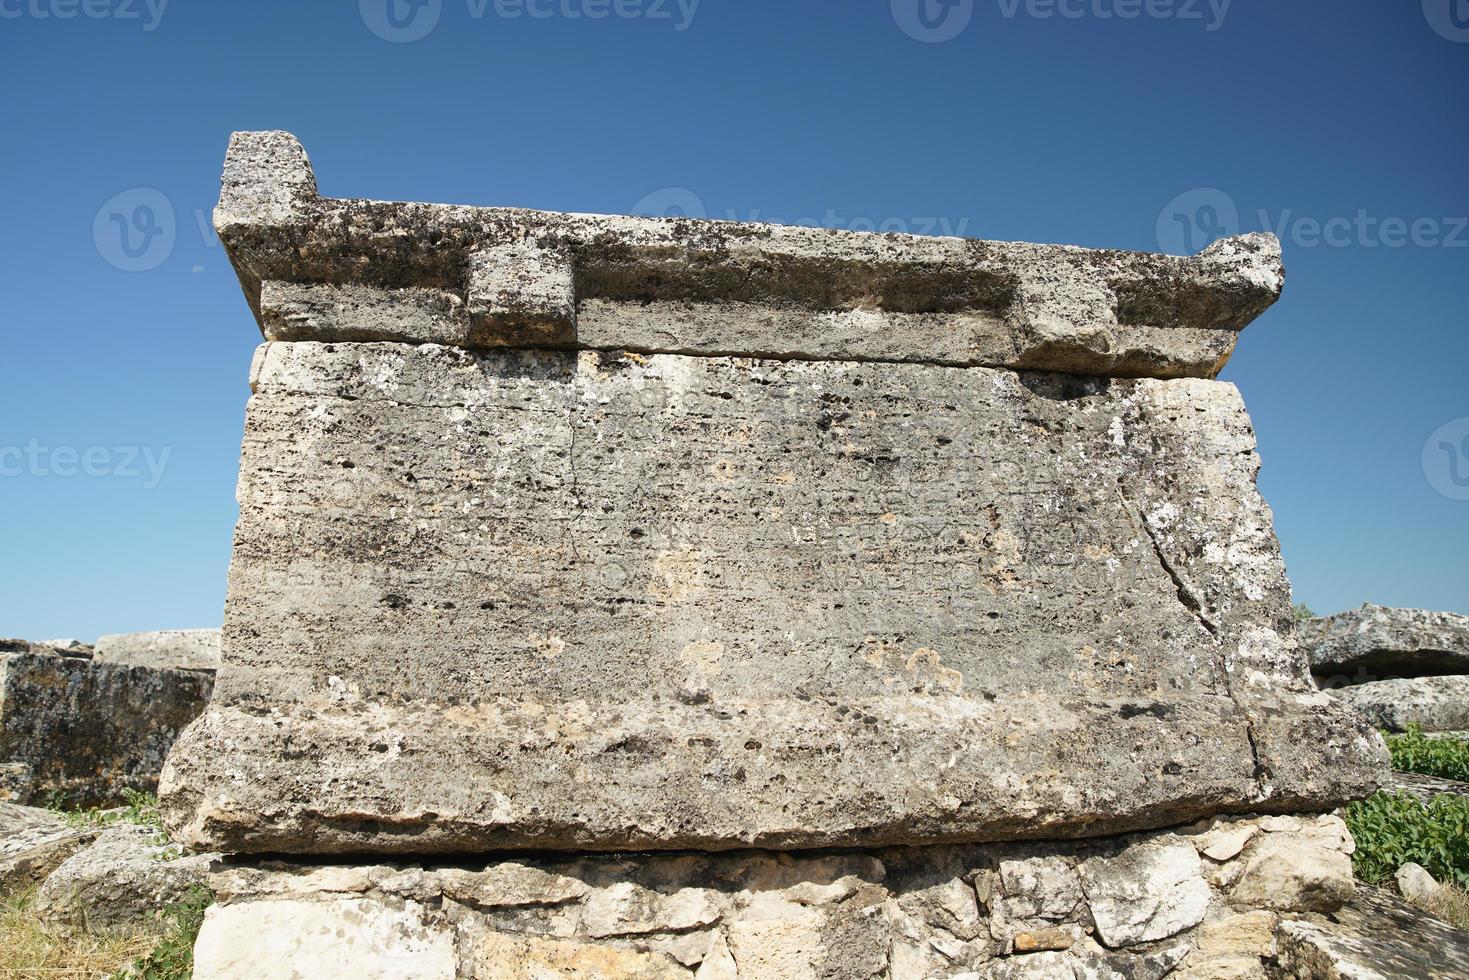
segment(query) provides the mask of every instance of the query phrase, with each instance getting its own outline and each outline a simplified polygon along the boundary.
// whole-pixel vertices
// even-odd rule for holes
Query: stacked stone
[[[1336,908],[1350,896],[1349,837],[1327,811],[1373,790],[1385,772],[1381,741],[1362,720],[1313,687],[1295,640],[1286,581],[1268,510],[1256,491],[1253,430],[1235,388],[1213,380],[1243,329],[1280,294],[1279,243],[1263,234],[1225,240],[1194,258],[679,219],[622,218],[320,198],[304,151],[288,133],[243,133],[232,139],[216,223],[267,341],[253,362],[219,684],[210,707],[174,748],[161,784],[163,815],[177,840],[238,855],[200,936],[195,976],[896,976],[1157,976],[1223,961],[1250,977],[1280,958],[1281,923]],[[293,864],[253,865],[249,855],[292,856]]]
[[[122,801],[123,790],[150,791],[155,788],[165,758],[179,733],[204,710],[213,686],[213,670],[109,660],[91,647],[78,644],[63,648],[18,640],[0,640],[0,800],[19,804],[114,805]]]
[[[1403,732],[1410,725],[1419,725],[1426,733],[1469,732],[1469,617],[1453,613],[1391,608],[1366,604],[1359,609],[1308,621],[1300,629],[1318,685],[1364,714],[1372,724],[1387,730]]]

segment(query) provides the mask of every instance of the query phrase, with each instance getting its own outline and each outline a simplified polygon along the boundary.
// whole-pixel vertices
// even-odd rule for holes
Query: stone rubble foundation
[[[1261,978],[1279,975],[1280,937],[1287,924],[1334,913],[1354,897],[1350,835],[1337,816],[1212,819],[1180,830],[1077,843],[969,845],[811,853],[752,851],[734,853],[528,857],[455,866],[390,864],[317,866],[271,862],[219,867],[210,878],[220,903],[209,910],[196,947],[195,980],[270,980],[275,977],[528,978],[699,978],[703,980],[840,977],[1128,978]]]

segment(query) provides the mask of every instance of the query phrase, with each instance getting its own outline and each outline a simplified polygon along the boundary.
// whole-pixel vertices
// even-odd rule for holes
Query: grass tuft
[[[39,921],[32,910],[34,888],[17,895],[0,898],[0,978],[6,980],[88,980],[114,974],[151,949],[157,940],[156,934],[148,930],[97,935],[55,929]]]

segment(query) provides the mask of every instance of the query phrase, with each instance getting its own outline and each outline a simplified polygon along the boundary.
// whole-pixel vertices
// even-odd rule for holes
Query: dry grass
[[[1441,886],[1435,899],[1425,904],[1426,910],[1460,929],[1469,930],[1469,892],[1457,886],[1445,884]]]
[[[46,926],[35,917],[31,910],[33,890],[18,895],[0,897],[0,980],[95,980],[112,975],[152,949],[158,938],[155,934],[145,932],[104,936],[94,936],[79,932],[72,934]]]

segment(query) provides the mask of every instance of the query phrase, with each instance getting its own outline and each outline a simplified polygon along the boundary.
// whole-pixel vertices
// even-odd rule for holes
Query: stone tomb
[[[1370,791],[1382,776],[1381,742],[1361,720],[1312,686],[1292,628],[1289,592],[1268,509],[1257,493],[1254,435],[1236,389],[1212,379],[1245,326],[1279,295],[1279,245],[1267,235],[1230,239],[1193,258],[674,219],[600,218],[499,209],[321,199],[300,145],[282,132],[233,137],[216,223],[267,339],[252,367],[220,675],[212,704],[172,753],[161,786],[165,817],[175,836],[200,849],[299,855],[852,847],[1090,837],[1170,826],[1226,813],[1322,812]]]

